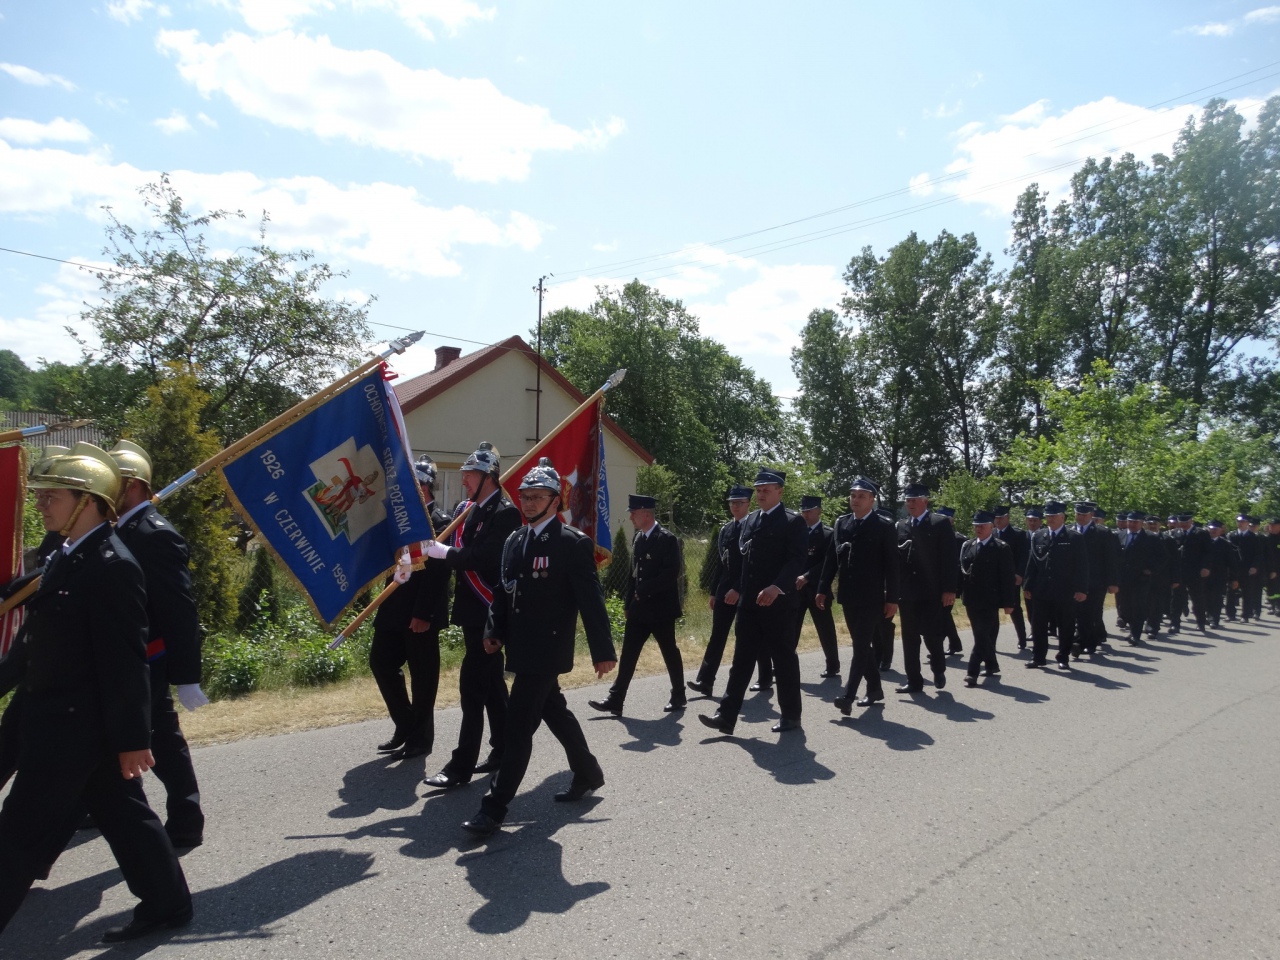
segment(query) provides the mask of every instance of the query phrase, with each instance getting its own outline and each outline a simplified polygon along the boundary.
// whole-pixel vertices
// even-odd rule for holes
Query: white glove
[[[396,570],[393,575],[393,579],[397,584],[402,585],[408,581],[412,572],[412,567],[407,556],[402,556],[397,564]]]
[[[442,559],[446,557],[450,548],[444,544],[434,540],[428,542],[426,551],[428,556],[433,559]]]
[[[194,711],[199,708],[210,703],[210,701],[198,684],[183,684],[176,687],[177,696],[183,707],[188,711]]]

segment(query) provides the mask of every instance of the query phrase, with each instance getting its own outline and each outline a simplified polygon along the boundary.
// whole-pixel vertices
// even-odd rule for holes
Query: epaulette
[[[576,538],[587,538],[586,534],[574,527],[562,523],[562,528]]]

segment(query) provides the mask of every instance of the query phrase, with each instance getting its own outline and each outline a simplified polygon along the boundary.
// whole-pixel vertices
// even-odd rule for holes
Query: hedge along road
[[[487,841],[473,841],[457,825],[476,810],[484,782],[425,798],[421,777],[440,768],[455,740],[459,713],[441,710],[434,756],[393,765],[373,755],[386,724],[369,722],[199,749],[195,755],[209,821],[205,843],[182,860],[195,895],[195,923],[170,938],[147,938],[128,955],[164,958],[477,956],[487,948],[515,957],[908,957],[1183,958],[1276,956],[1279,937],[1276,787],[1280,757],[1270,733],[1280,726],[1280,628],[1269,617],[1261,623],[1161,639],[1136,649],[1115,640],[1113,653],[1068,672],[1024,670],[1002,635],[1003,682],[971,691],[952,668],[946,690],[890,697],[887,704],[843,720],[830,704],[839,683],[819,680],[822,654],[804,655],[804,732],[780,737],[767,730],[777,711],[769,694],[750,695],[734,738],[711,737],[693,716],[714,706],[696,698],[684,714],[664,715],[665,677],[637,680],[621,720],[594,714],[584,704],[599,688],[568,693],[609,781],[596,797],[576,805],[551,802],[569,780],[562,752],[547,730],[538,731],[532,764],[503,832]],[[133,903],[100,836],[84,831],[0,937],[0,956],[51,959],[104,956],[96,942],[104,927],[124,921]]]

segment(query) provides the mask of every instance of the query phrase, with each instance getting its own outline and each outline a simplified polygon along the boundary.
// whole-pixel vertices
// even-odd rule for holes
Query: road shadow
[[[1181,633],[1172,635],[1165,633],[1158,638],[1161,642],[1165,643],[1202,649],[1212,649],[1213,644],[1199,642],[1185,638]]]
[[[844,682],[840,676],[821,679],[816,682],[801,682],[801,692],[822,700],[838,696],[843,687]],[[845,673],[847,674],[847,667]]]
[[[1061,670],[1051,661],[1049,665],[1042,669],[1043,674],[1050,675],[1079,682],[1090,683],[1104,690],[1115,690],[1130,689],[1132,685],[1103,676],[1081,668],[1080,664],[1073,664],[1070,670]]]
[[[1105,651],[1099,651],[1092,659],[1073,661],[1073,669],[1081,664],[1091,667],[1099,667],[1118,670],[1137,675],[1158,673],[1157,667],[1144,665],[1159,662],[1160,658],[1139,653],[1140,648],[1127,647],[1123,649],[1112,648]]]
[[[432,859],[457,853],[457,864],[465,869],[468,882],[486,902],[469,917],[467,925],[480,934],[506,934],[522,926],[535,914],[565,914],[576,904],[611,888],[604,882],[570,884],[563,873],[563,846],[551,838],[566,825],[603,823],[588,816],[602,800],[597,795],[575,803],[555,803],[553,794],[568,787],[571,777],[567,772],[550,777],[531,791],[519,793],[501,830],[487,838],[476,838],[464,831],[460,824],[476,812],[484,791],[460,789],[432,794],[419,815],[394,818],[367,825],[346,835],[350,839],[377,837],[403,841],[399,853],[410,858]],[[601,791],[608,796],[608,784]]]
[[[885,718],[886,708],[876,707],[867,709],[856,717],[842,717],[832,722],[842,727],[847,727],[868,738],[880,740],[891,750],[902,752],[918,751],[937,742],[925,731]]]
[[[957,701],[949,690],[936,690],[931,694],[923,691],[899,695],[901,702],[907,702],[955,722],[973,722],[994,719],[994,714],[987,711],[978,709],[962,701]],[[958,676],[947,682],[961,683]]]
[[[682,736],[681,718],[690,711],[686,709],[665,714],[659,719],[643,719],[624,716],[616,719],[632,739],[619,744],[621,749],[641,753],[650,752],[661,746],[676,746],[681,742]]]
[[[1011,685],[1004,682],[1004,673],[997,678],[988,677],[979,681],[979,686],[973,689],[1009,697],[1018,703],[1037,704],[1047,702],[1051,699],[1048,695],[1035,691]]]
[[[815,752],[808,747],[806,732],[802,729],[777,735],[777,741],[767,741],[756,738],[746,739],[732,738],[733,742],[749,754],[758,767],[772,775],[777,783],[785,785],[804,785],[832,779],[836,776],[834,771],[817,761]]]
[[[380,810],[402,810],[414,805],[418,800],[417,789],[422,780],[425,767],[424,757],[400,762],[390,761],[384,757],[367,762],[350,769],[344,774],[342,786],[338,790],[340,805],[329,812],[331,819],[362,818]]]
[[[1195,656],[1204,656],[1205,649],[1182,649],[1178,646],[1170,646],[1166,643],[1158,643],[1147,638],[1137,648],[1160,653],[1166,653],[1184,657]],[[1201,648],[1208,648],[1209,644],[1201,644]]]
[[[276,935],[271,926],[335,891],[372,877],[373,855],[333,849],[300,853],[267,865],[219,887],[193,893],[194,921],[169,936],[157,934],[126,945],[102,946],[102,957],[138,958],[165,944],[172,948],[209,942],[246,939],[269,940]],[[108,927],[124,925],[132,917],[132,909],[98,920],[78,930],[75,924],[101,906],[102,892],[123,880],[115,869],[61,887],[34,889],[4,933],[3,956],[64,960],[92,947]],[[266,947],[251,952],[272,952]]]

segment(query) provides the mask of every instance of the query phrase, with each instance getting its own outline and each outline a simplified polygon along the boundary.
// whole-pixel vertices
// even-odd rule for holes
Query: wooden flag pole
[[[156,494],[154,500],[163,500],[188,484],[235,457],[265,436],[307,413],[350,385],[394,354],[402,353],[424,336],[425,331],[418,331],[389,342],[385,350],[315,394],[302,401],[245,437],[225,448],[195,468],[182,475]],[[38,589],[41,577],[36,577],[17,593],[0,603],[0,617],[26,600]],[[82,425],[92,421],[73,421],[66,424],[12,431],[19,437]],[[9,437],[10,433],[0,434],[0,443]]]
[[[538,442],[510,468],[502,474],[498,482],[499,489],[525,466],[539,448],[543,447],[567,427],[577,416],[590,407],[610,389],[622,382],[626,374],[626,368],[621,368],[609,377],[605,384],[590,396]],[[399,581],[392,580],[351,623],[346,626],[328,647],[333,650],[351,636],[399,586]],[[470,506],[455,518],[434,538],[441,543],[464,521],[471,508]]]
[[[44,424],[7,431],[0,433],[0,444],[5,444],[15,442],[48,433],[55,433],[59,431],[78,428],[92,423],[91,419],[82,419],[61,422],[52,424]]]

